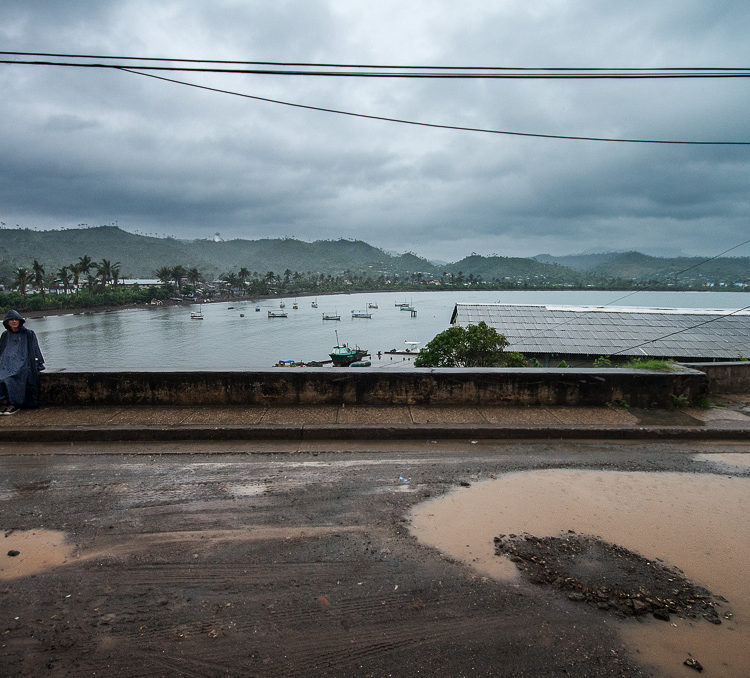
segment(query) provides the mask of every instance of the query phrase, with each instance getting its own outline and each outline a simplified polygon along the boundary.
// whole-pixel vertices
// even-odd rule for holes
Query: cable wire
[[[585,69],[580,71],[556,69],[542,69],[517,71],[490,69],[494,72],[463,71],[459,72],[454,68],[447,68],[442,71],[402,71],[378,70],[374,71],[308,70],[257,68],[228,68],[149,65],[141,63],[133,66],[143,71],[197,72],[201,73],[321,77],[448,79],[573,80],[606,79],[639,79],[750,78],[750,70],[746,69],[720,70],[708,69],[699,70],[693,69],[662,71],[631,71],[626,69],[607,71],[603,69],[596,71]],[[122,69],[124,64],[112,63],[91,63],[31,60],[6,60],[0,60],[0,64],[15,65],[50,66],[97,69]]]
[[[750,67],[654,67],[650,68],[638,67],[557,67],[471,66],[411,65],[356,64],[347,63],[260,61],[174,58],[166,57],[140,57],[116,55],[102,55],[32,52],[0,51],[0,55],[9,56],[29,56],[80,59],[104,59],[124,61],[139,61],[238,65],[252,65],[318,68],[346,68],[359,69],[363,68],[380,69],[462,71],[549,72],[575,72],[588,73],[607,72],[640,73],[720,72],[733,73],[750,72]]]
[[[359,118],[369,119],[414,126],[452,130],[511,136],[564,140],[671,145],[715,145],[746,146],[750,145],[750,141],[711,141],[638,139],[560,135],[479,128],[425,122],[359,113],[355,112],[303,104],[253,95],[230,90],[212,87],[143,72],[120,66],[119,70],[132,74],[203,90],[291,107]]]
[[[750,305],[744,307],[731,312],[702,322],[692,326],[675,331],[654,339],[648,340],[636,345],[611,353],[610,355],[617,355],[644,346],[681,333],[731,316],[746,310],[750,309]]]
[[[721,257],[731,251],[750,243],[750,239],[746,240],[723,251],[718,254],[708,258],[674,273],[670,275],[675,277],[711,261]],[[594,310],[590,310],[579,314],[566,320],[546,328],[537,333],[523,338],[526,340],[536,338],[560,327],[566,326],[577,321],[582,317],[588,314],[598,312]],[[635,290],[601,305],[603,307],[611,306],[622,300],[643,292],[645,290]],[[665,336],[670,336],[693,328],[686,328]],[[639,347],[636,346],[609,355],[612,355]],[[509,346],[517,345],[520,341],[509,343]],[[732,313],[738,312],[746,309],[738,309]],[[660,339],[655,339],[654,342]]]

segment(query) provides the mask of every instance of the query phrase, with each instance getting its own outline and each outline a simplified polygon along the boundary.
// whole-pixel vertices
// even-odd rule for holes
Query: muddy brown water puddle
[[[517,585],[521,582],[515,564],[495,554],[493,540],[496,535],[529,533],[539,537],[556,536],[571,531],[591,535],[685,571],[685,576],[726,599],[735,617],[717,627],[703,620],[687,620],[624,622],[619,626],[623,637],[642,662],[657,667],[663,676],[682,676],[694,674],[681,663],[692,653],[712,676],[750,675],[750,567],[750,478],[705,474],[590,471],[586,470],[547,470],[513,473],[455,491],[443,497],[420,504],[412,512],[411,530],[420,540],[457,559],[465,561],[482,574]]]
[[[9,533],[2,541],[2,552],[0,552],[0,581],[7,580],[39,573],[64,565],[75,560],[75,546],[66,543],[66,533],[58,531],[39,529],[37,530],[15,531]],[[18,555],[12,557],[6,554],[11,551],[19,551]]]

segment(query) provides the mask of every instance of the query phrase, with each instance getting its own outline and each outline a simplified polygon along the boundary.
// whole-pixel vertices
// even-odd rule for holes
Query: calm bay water
[[[282,358],[298,361],[324,360],[336,342],[335,329],[341,342],[366,348],[373,352],[405,348],[405,341],[416,341],[423,345],[448,326],[455,302],[596,305],[611,304],[629,293],[594,291],[510,291],[468,292],[444,291],[438,292],[356,294],[317,297],[319,308],[311,308],[312,297],[298,298],[299,310],[292,309],[294,298],[284,298],[288,318],[268,319],[267,310],[279,308],[279,300],[260,300],[261,312],[255,312],[255,301],[203,304],[203,321],[190,320],[190,310],[198,307],[173,306],[54,316],[28,320],[28,326],[36,332],[49,368],[76,370],[146,368],[173,369],[233,369],[270,367]],[[615,303],[620,306],[729,309],[734,310],[750,304],[750,292],[637,292]],[[378,303],[371,319],[352,319],[351,310],[366,310],[368,302]],[[394,306],[398,302],[411,302],[417,310],[416,318]],[[322,312],[340,312],[342,321],[322,321]]]

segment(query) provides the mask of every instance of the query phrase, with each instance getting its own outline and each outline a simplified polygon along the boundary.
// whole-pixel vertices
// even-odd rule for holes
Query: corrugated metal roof
[[[456,303],[450,323],[465,326],[483,321],[505,336],[510,342],[509,349],[525,353],[546,353],[595,356],[606,355],[669,357],[677,359],[736,359],[740,353],[746,356],[750,354],[750,312],[733,310],[656,308]]]

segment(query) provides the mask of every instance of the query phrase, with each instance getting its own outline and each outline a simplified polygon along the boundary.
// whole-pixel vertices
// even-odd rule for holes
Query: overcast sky
[[[305,240],[355,238],[395,252],[412,251],[427,258],[455,261],[471,253],[523,256],[631,249],[666,254],[713,255],[750,238],[750,146],[672,146],[535,139],[409,126],[299,109],[186,87],[119,71],[0,64],[0,220],[8,227],[53,228],[115,224],[128,231],[200,239],[220,232],[225,239],[293,236]],[[261,0],[58,1],[26,0],[0,8],[0,50],[17,51],[263,61],[462,66],[593,67],[750,67],[750,4],[745,0],[580,1],[394,0]],[[302,104],[439,124],[550,134],[631,138],[750,141],[750,79],[672,80],[407,80],[178,73],[167,76],[224,89]],[[750,244],[730,253],[750,257]]]

